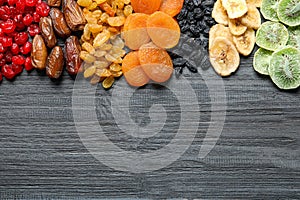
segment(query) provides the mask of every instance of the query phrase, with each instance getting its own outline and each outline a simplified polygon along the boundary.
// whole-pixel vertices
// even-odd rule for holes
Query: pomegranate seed
[[[19,74],[22,73],[23,69],[23,66],[21,65],[17,65],[13,63],[12,65],[12,69],[17,76]]]
[[[13,55],[15,55],[19,54],[20,50],[19,46],[15,43],[13,43],[11,47],[11,51]]]
[[[12,38],[8,37],[3,37],[2,43],[3,45],[3,47],[8,47],[12,46],[13,40]]]
[[[3,78],[1,72],[0,75],[0,82],[2,82]]]
[[[16,24],[13,20],[9,19],[7,21],[1,24],[1,27],[4,33],[10,33],[14,31],[16,27]]]
[[[39,15],[43,17],[47,17],[50,11],[50,7],[44,2],[42,2],[36,5],[36,11]]]
[[[21,32],[17,34],[14,39],[17,44],[20,45],[24,45],[28,40],[28,34],[25,32]]]
[[[24,66],[26,71],[30,71],[34,68],[32,64],[30,56],[29,58],[28,56],[25,60]]]
[[[30,36],[34,37],[36,35],[40,33],[40,31],[39,26],[35,24],[31,24],[28,28],[27,31],[28,31]]]
[[[25,1],[27,6],[32,7],[36,5],[37,4],[37,0],[27,0]]]
[[[33,14],[33,18],[34,22],[39,22],[41,17],[37,12],[34,12]]]
[[[12,62],[12,58],[13,56],[11,52],[9,50],[7,53],[6,51],[5,57],[6,63],[11,63]]]
[[[1,71],[4,77],[8,79],[13,79],[15,76],[16,75],[14,71],[13,70],[11,65],[7,65],[7,64],[3,66]]]
[[[23,56],[19,55],[15,56],[13,56],[12,59],[12,63],[16,64],[17,65],[23,65],[25,61],[25,58]]]
[[[6,60],[4,58],[0,60],[0,68],[6,64]]]
[[[23,21],[24,25],[28,26],[33,22],[33,18],[30,14],[26,14],[23,19]]]
[[[32,43],[31,43],[27,41],[20,49],[21,53],[25,55],[30,53],[32,48]]]
[[[5,51],[5,49],[2,43],[0,41],[0,53],[4,53]]]

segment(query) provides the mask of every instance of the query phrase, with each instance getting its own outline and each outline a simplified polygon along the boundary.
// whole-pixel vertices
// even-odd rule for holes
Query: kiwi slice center
[[[285,57],[283,65],[283,71],[285,75],[288,79],[293,79],[293,74],[291,69],[290,68],[290,64],[291,64],[289,60],[290,60],[288,56],[287,55],[283,55],[284,59]]]
[[[295,17],[300,15],[300,3],[296,3],[295,1],[292,1],[290,6],[292,7],[289,7],[288,5],[286,12],[287,10],[288,16]]]
[[[277,43],[278,39],[278,31],[276,30],[272,32],[271,31],[268,35],[267,33],[267,38],[266,39],[273,43]]]

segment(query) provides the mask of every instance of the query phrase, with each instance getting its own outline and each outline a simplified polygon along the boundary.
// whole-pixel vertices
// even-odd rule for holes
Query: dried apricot
[[[154,13],[154,12],[159,10],[160,6],[161,6],[162,0],[131,0],[131,4],[133,8],[133,10],[137,13],[141,13],[150,14]]]
[[[159,47],[168,49],[171,48],[175,47],[178,43],[180,38],[180,28],[178,24],[172,17],[165,13],[161,11],[157,11],[151,15],[150,16],[147,21],[147,29],[148,33],[154,44],[158,46]]]
[[[143,70],[140,64],[138,55],[140,54],[136,51],[135,52],[131,52],[126,55],[123,60],[122,66],[122,70],[126,80],[131,86],[138,87],[142,86],[148,83],[149,82],[149,78],[148,77]]]
[[[173,64],[171,59],[167,51],[156,46],[151,42],[142,46],[139,50],[138,56],[139,58],[140,63],[144,71],[147,75],[148,77],[154,81],[159,83],[167,81],[171,76],[173,72]]]
[[[160,8],[160,11],[164,12],[172,17],[176,16],[181,10],[183,6],[184,0],[163,0]]]
[[[147,31],[147,21],[149,17],[149,15],[141,13],[136,13],[129,15],[126,20],[124,26],[124,30],[123,34],[125,42],[125,43],[130,49],[135,50],[139,49],[142,45],[148,43],[150,40],[150,38]]]

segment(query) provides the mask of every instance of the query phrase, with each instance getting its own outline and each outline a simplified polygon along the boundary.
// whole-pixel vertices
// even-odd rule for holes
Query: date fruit
[[[76,1],[72,0],[63,0],[62,3],[63,12],[67,23],[70,29],[73,31],[83,30],[86,22],[83,12],[79,5],[78,5]]]
[[[53,48],[56,45],[57,41],[55,34],[53,29],[52,22],[51,18],[47,17],[42,17],[40,20],[39,25],[41,32],[42,35],[44,39],[46,44],[49,48]]]
[[[80,57],[81,47],[79,41],[79,39],[75,36],[71,36],[66,40],[65,45],[65,50],[66,68],[67,70],[70,75],[75,75],[79,72],[82,62],[81,58]]]
[[[32,64],[36,69],[43,70],[46,68],[47,55],[48,55],[46,46],[44,41],[41,35],[36,35],[33,40],[32,45],[32,49],[31,56]]]
[[[46,69],[46,73],[50,78],[54,79],[58,79],[61,75],[63,70],[64,62],[64,57],[62,48],[58,46],[55,46],[52,50],[48,57],[47,62]]]
[[[61,3],[61,0],[48,0],[47,2],[50,7],[60,7]]]
[[[57,35],[63,38],[70,36],[71,32],[71,31],[68,26],[65,20],[63,13],[57,8],[51,8],[50,12],[49,14],[52,20],[54,30]]]

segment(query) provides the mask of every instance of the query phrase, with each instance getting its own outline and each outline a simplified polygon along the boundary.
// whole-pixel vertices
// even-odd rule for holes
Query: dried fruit
[[[139,60],[142,67],[147,76],[154,81],[159,83],[167,81],[171,76],[173,72],[173,64],[171,59],[167,51],[156,46],[152,43],[150,43],[143,45],[139,50]]]
[[[246,3],[252,5],[256,6],[257,7],[261,7],[262,3],[262,0],[246,0]]]
[[[57,8],[51,8],[51,9],[49,14],[52,20],[54,30],[57,35],[64,38],[70,36],[71,32],[71,31],[67,25],[67,24],[64,17],[63,13]]]
[[[228,19],[229,21],[228,17],[227,12],[223,6],[221,0],[217,0],[215,4],[214,5],[212,12],[212,16],[215,20],[216,22],[224,25],[228,25]]]
[[[162,3],[162,0],[131,0],[131,4],[133,8],[133,9],[136,13],[140,13],[151,14],[155,12],[156,11],[158,11]]]
[[[225,9],[227,12],[229,18],[231,19],[235,19],[241,17],[245,14],[247,13],[248,9],[247,5],[245,0],[222,0],[222,4]]]
[[[42,35],[46,44],[49,48],[53,48],[56,45],[57,41],[56,36],[55,36],[52,24],[52,22],[51,18],[47,17],[42,17],[40,20],[39,27],[40,25],[41,33]]]
[[[255,71],[256,71],[261,74],[265,75],[269,75],[268,69],[269,67],[271,57],[273,53],[272,51],[266,50],[262,48],[259,48],[254,55],[253,66]]]
[[[251,54],[251,53],[254,48],[255,42],[255,31],[253,29],[249,28],[248,28],[246,32],[242,35],[238,36],[233,36],[233,40],[236,47],[239,53],[245,56],[247,56]]]
[[[164,12],[172,17],[176,16],[181,10],[183,6],[184,0],[162,0],[162,3],[159,10],[163,12]]]
[[[219,24],[217,24],[212,27],[211,28],[209,34],[209,50],[212,45],[215,38],[220,37],[224,37],[228,40],[233,43],[233,36],[230,31],[229,28],[224,26],[225,25]]]
[[[65,45],[65,50],[66,68],[67,70],[70,75],[75,75],[79,72],[81,65],[82,62],[80,58],[81,47],[78,38],[75,36],[71,36],[66,40]]]
[[[278,22],[279,20],[277,14],[277,9],[279,0],[262,0],[261,12],[264,18],[272,21]]]
[[[277,14],[280,21],[285,24],[289,26],[296,26],[300,25],[300,1],[298,0],[280,0],[278,5]]]
[[[299,51],[300,49],[300,26],[295,26],[297,27],[288,27],[289,37],[289,39],[287,45],[293,46],[294,47],[298,49]]]
[[[247,29],[247,26],[243,25],[241,21],[241,19],[229,19],[229,26],[230,32],[234,35],[241,35],[245,33]]]
[[[178,43],[180,38],[180,28],[177,22],[170,16],[161,11],[157,11],[151,15],[150,16],[147,21],[147,30],[150,37],[154,44],[162,48],[166,48],[167,49],[175,47]]]
[[[73,31],[83,30],[85,25],[86,21],[81,8],[80,7],[74,0],[63,0],[62,4],[63,11],[65,18],[66,21],[70,29]]]
[[[43,39],[42,36],[38,35],[36,35],[33,40],[32,45],[32,50],[31,55],[32,61],[32,65],[36,68],[40,70],[42,70],[46,68],[47,55],[47,49]]]
[[[57,79],[61,76],[63,70],[64,62],[64,55],[61,47],[57,46],[55,46],[52,50],[47,59],[46,72],[46,73],[50,78]]]
[[[256,30],[260,27],[261,23],[261,19],[259,10],[253,5],[248,4],[248,11],[241,19],[241,23],[248,27],[248,28],[252,28]]]
[[[61,0],[47,0],[48,5],[52,7],[60,7],[61,3]]]

